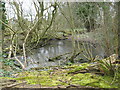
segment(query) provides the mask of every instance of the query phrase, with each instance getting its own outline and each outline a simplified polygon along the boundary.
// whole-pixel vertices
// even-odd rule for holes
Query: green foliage
[[[96,4],[94,3],[80,3],[76,4],[80,7],[78,8],[76,8],[76,14],[82,17],[83,17],[87,18],[88,16],[92,17],[96,17],[94,15],[98,14],[97,13],[96,8],[95,10]],[[94,7],[94,11],[93,9]]]
[[[15,60],[11,59],[6,59],[2,58],[1,57],[0,62],[2,62],[3,66],[2,64],[2,69],[0,69],[0,76],[5,77],[11,77],[12,75],[13,74],[17,72],[22,71],[22,69],[20,69],[20,68],[15,66]]]
[[[98,62],[98,66],[101,71],[102,72],[107,75],[109,75],[114,76],[114,75],[117,71],[119,66],[115,65],[117,64],[112,64],[110,60],[102,59],[104,60],[99,60]]]
[[[2,62],[4,66],[9,66],[13,67],[14,65],[14,61],[16,60],[10,59],[6,59],[2,58],[1,57],[0,62]]]
[[[1,61],[5,64],[3,65],[9,66],[13,66],[14,65],[14,61],[16,60],[8,59],[1,59]]]
[[[12,73],[13,75],[13,72],[2,69],[0,69],[0,76],[3,77],[10,77],[11,75]]]
[[[72,8],[74,9],[73,12],[74,14],[75,12],[75,16],[78,18],[75,20],[79,20],[84,24],[84,28],[86,28],[88,32],[92,29],[96,28],[93,26],[98,25],[96,23],[96,19],[100,16],[98,16],[100,12],[100,11],[97,4],[96,3],[92,3],[88,2],[90,3],[85,2],[83,3],[76,3],[74,4],[75,8]]]

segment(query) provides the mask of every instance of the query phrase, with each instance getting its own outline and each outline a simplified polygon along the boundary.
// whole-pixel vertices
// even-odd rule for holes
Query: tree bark
[[[3,27],[2,29],[3,26],[1,21],[0,24],[0,59],[2,59],[2,55],[3,51],[2,53],[3,49],[2,51],[3,47],[3,29],[2,31]],[[2,6],[3,2],[1,0],[0,3],[0,19],[2,22],[3,14],[3,8],[5,7]],[[0,60],[0,69],[2,69],[2,62]]]
[[[120,0],[118,3],[118,59],[120,59]]]

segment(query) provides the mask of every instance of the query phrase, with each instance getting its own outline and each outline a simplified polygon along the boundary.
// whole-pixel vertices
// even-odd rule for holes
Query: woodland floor
[[[107,90],[114,90],[119,87],[119,81],[117,82],[113,81],[113,77],[104,75],[104,76],[100,73],[95,71],[94,67],[86,63],[87,64],[83,63],[85,64],[78,65],[78,64],[76,65],[60,67],[48,68],[51,70],[45,71],[36,71],[36,70],[20,72],[17,76],[13,78],[9,77],[0,77],[0,84],[2,88],[8,87],[11,88],[88,88],[92,90],[97,89],[97,90],[103,88],[107,88]],[[112,89],[113,88],[115,89]]]

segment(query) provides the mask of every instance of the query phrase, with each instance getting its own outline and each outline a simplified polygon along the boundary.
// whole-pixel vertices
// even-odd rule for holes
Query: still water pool
[[[91,57],[92,55],[93,59],[96,55],[102,56],[100,57],[104,57],[104,51],[100,45],[95,44],[91,43],[93,44],[86,42],[73,42],[70,40],[52,40],[49,45],[39,48],[35,50],[34,49],[34,53],[33,55],[29,55],[27,59],[29,60],[28,67],[25,69],[28,69],[36,67],[43,67],[50,66],[61,65],[66,59],[66,58],[71,56],[72,55],[71,51],[72,52],[74,47],[75,47],[77,52],[80,52],[82,49],[82,53],[75,58],[76,61],[80,62],[80,63],[85,61],[89,59],[89,57]],[[53,61],[49,61],[49,59],[60,55],[63,55],[61,59]],[[85,57],[87,56],[88,58]]]

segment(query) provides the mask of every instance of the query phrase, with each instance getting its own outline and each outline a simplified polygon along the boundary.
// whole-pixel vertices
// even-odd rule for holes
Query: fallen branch
[[[56,57],[48,58],[48,61],[53,61],[62,59],[62,55],[63,56],[73,53],[72,52],[68,52],[68,53],[63,54],[55,56]]]
[[[67,83],[69,85],[64,88],[73,88],[71,87],[76,88],[93,88],[95,87],[87,86],[76,85],[68,83],[68,81],[65,81],[59,80],[60,82]],[[58,88],[60,88],[59,86]]]
[[[23,81],[22,83],[16,83],[6,86],[7,87],[13,87],[18,85],[27,83],[27,81]]]
[[[83,87],[83,86],[70,84],[68,81],[64,81],[60,80],[59,81],[67,84],[69,85],[64,88],[76,87],[74,88],[79,88]]]
[[[73,63],[74,63],[74,59],[84,51],[81,51],[77,53],[74,51],[72,56],[65,61],[69,61]]]

